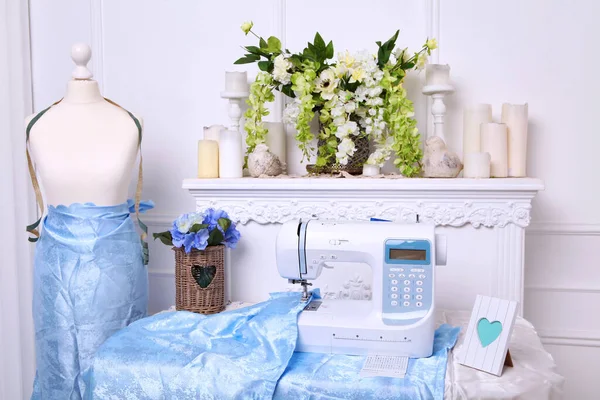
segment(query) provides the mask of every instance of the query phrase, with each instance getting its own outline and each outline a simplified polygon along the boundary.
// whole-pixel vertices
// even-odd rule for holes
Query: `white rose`
[[[291,73],[288,71],[293,67],[292,63],[288,60],[281,54],[274,59],[274,66],[273,75],[274,79],[280,82],[285,85],[291,83]]]

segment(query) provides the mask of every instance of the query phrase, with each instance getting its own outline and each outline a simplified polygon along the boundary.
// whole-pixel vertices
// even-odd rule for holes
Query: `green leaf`
[[[259,60],[260,60],[260,56],[253,54],[248,54],[243,57],[235,61],[234,64],[246,64],[255,62]]]
[[[266,41],[261,37],[259,39],[259,44],[260,48],[264,50],[268,48],[269,47]]]
[[[218,225],[222,228],[222,232],[228,232],[226,231],[230,228],[232,221],[226,218],[221,218],[217,221],[218,223]]]
[[[268,50],[274,53],[280,53],[281,51],[281,43],[279,39],[273,36],[272,36],[267,39],[268,46]]]
[[[194,224],[189,230],[190,232],[195,233],[196,233],[203,229],[207,228],[209,226],[206,224]]]
[[[326,45],[323,39],[319,33],[318,32],[315,34],[314,43],[315,47],[320,50],[324,50],[326,49]]]
[[[262,71],[267,72],[271,72],[272,68],[273,70],[273,66],[272,62],[268,61],[259,61],[258,64],[259,69]]]
[[[153,236],[154,240],[158,239],[164,244],[169,246],[173,246],[171,233],[168,231],[164,231],[166,232],[154,233]]]
[[[327,46],[326,49],[326,58],[329,59],[333,58],[334,54],[334,48],[333,43],[334,42],[330,41]]]
[[[221,244],[224,239],[223,233],[218,229],[215,228],[210,232],[208,240],[208,245],[211,246],[215,246]]]
[[[283,85],[280,89],[282,93],[288,96],[288,97],[295,98],[295,94],[293,90],[292,89],[293,84],[289,83],[291,84]]]
[[[259,48],[255,46],[247,46],[243,48],[248,51],[250,53],[256,55],[260,55],[267,56],[268,54]]]

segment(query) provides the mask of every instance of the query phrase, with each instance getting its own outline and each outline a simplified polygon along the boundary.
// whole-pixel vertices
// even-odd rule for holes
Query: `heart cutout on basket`
[[[209,286],[216,274],[216,270],[217,270],[216,266],[211,266],[193,265],[191,269],[191,273],[193,277],[197,283],[201,288],[205,288]]]

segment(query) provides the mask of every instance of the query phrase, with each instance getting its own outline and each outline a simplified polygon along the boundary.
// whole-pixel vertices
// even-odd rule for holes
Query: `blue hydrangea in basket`
[[[176,309],[209,314],[220,312],[225,308],[224,281],[224,251],[225,247],[233,249],[240,239],[241,235],[225,211],[212,209],[208,209],[203,212],[190,213],[181,215],[174,221],[171,230],[152,234],[154,238],[167,245],[174,247],[176,263]]]

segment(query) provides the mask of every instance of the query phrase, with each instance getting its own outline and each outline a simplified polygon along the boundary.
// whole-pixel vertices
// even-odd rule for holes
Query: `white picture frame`
[[[480,295],[477,295],[470,320],[460,352],[457,356],[458,363],[498,376],[502,374],[505,362],[512,367],[512,361],[509,354],[507,359],[508,347],[518,308],[518,302]]]

